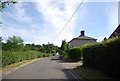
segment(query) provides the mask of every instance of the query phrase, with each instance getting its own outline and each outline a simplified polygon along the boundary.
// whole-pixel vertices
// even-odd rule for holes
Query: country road
[[[59,60],[58,59],[59,55],[57,55],[57,56],[45,58],[43,59],[37,60],[23,66],[10,70],[12,71],[8,71],[8,72],[3,74],[2,77],[4,79],[77,79],[75,80],[79,79],[78,81],[81,79],[80,76],[79,76],[70,68],[73,67],[80,65],[79,63],[64,63]]]

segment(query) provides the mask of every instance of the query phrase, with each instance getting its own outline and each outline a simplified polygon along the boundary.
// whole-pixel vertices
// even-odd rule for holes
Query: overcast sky
[[[80,1],[70,0],[44,0],[40,2],[18,2],[18,3],[14,5],[10,5],[5,8],[2,13],[2,20],[4,24],[3,24],[1,33],[4,40],[5,41],[8,37],[9,36],[14,36],[12,35],[20,36],[24,41],[24,43],[46,44],[49,42],[54,44],[60,46],[63,39],[65,39],[69,42],[72,38],[79,36],[81,30],[85,30],[85,35],[88,36],[98,39],[97,41],[99,42],[99,41],[103,40],[104,36],[108,38],[113,31],[117,28],[118,24],[118,2],[84,2],[78,10],[72,19],[68,24],[66,27],[56,39],[56,37],[61,30],[74,12],[80,3]]]

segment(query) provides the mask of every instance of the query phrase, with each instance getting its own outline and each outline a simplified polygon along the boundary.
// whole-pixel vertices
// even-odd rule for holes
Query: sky
[[[119,14],[120,12],[120,2],[119,0],[118,7],[118,12]],[[120,15],[118,14],[118,24],[120,24]]]
[[[11,4],[7,6],[4,8],[2,13],[0,13],[1,16],[2,14],[2,20],[3,24],[1,28],[0,26],[1,31],[0,32],[4,40],[2,41],[6,41],[7,40],[9,36],[13,36],[13,35],[21,37],[24,41],[24,43],[28,43],[33,44],[31,43],[38,44],[47,44],[48,42],[60,46],[62,42],[62,40],[66,39],[67,43],[68,42],[74,38],[79,36],[81,30],[85,30],[85,35],[91,37],[96,38],[98,43],[104,39],[104,37],[107,37],[108,38],[117,27],[118,25],[118,2],[94,2],[96,1],[90,2],[91,1],[83,2],[82,4],[76,13],[71,20],[67,25],[62,32],[61,31],[76,9],[80,3],[82,1],[68,0],[45,0],[41,2],[39,1],[40,2],[33,0],[35,1],[27,2],[19,2],[16,4]],[[61,33],[59,34],[60,31]]]

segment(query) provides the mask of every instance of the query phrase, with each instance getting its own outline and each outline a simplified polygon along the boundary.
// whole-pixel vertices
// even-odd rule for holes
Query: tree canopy
[[[61,49],[62,50],[66,51],[67,49],[67,44],[66,40],[62,40]]]
[[[18,51],[23,45],[23,41],[20,37],[14,36],[10,37],[9,37],[7,41],[6,39],[6,43],[1,44],[3,45],[3,50],[5,50]]]
[[[2,9],[6,7],[6,5],[14,4],[17,3],[17,0],[0,0],[1,4],[0,2],[0,12],[2,12]]]
[[[54,53],[58,52],[59,48],[60,47],[53,45],[55,44],[51,44],[47,43],[49,44],[44,44],[40,45],[40,44],[35,45],[34,43],[30,44],[26,44],[22,43],[24,42],[22,38],[17,36],[11,36],[13,37],[9,37],[6,41],[6,43],[1,42],[2,44],[2,49],[6,51],[20,51],[24,50],[22,51],[34,50],[39,51],[45,53]],[[2,41],[2,37],[0,37],[0,41]]]
[[[62,40],[62,42],[59,52],[59,54],[63,55],[67,53],[68,47],[68,42],[67,44],[66,40]]]

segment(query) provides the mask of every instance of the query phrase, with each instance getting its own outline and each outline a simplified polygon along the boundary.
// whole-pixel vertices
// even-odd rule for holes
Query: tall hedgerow
[[[120,68],[119,64],[120,66],[119,60],[120,62],[119,58],[120,60],[120,39],[119,37],[115,37],[117,38],[107,40],[100,43],[97,43],[86,46],[84,46],[83,51],[83,64],[84,62],[83,66],[87,66],[92,68],[97,69],[114,78],[119,78],[120,73],[120,69],[118,68]]]
[[[42,53],[37,51],[28,50],[30,51],[20,51],[16,52],[6,51],[2,51],[2,66],[0,67],[4,67],[11,64],[19,62],[25,60],[29,60],[37,58],[46,57],[53,56],[53,54],[46,53]]]

